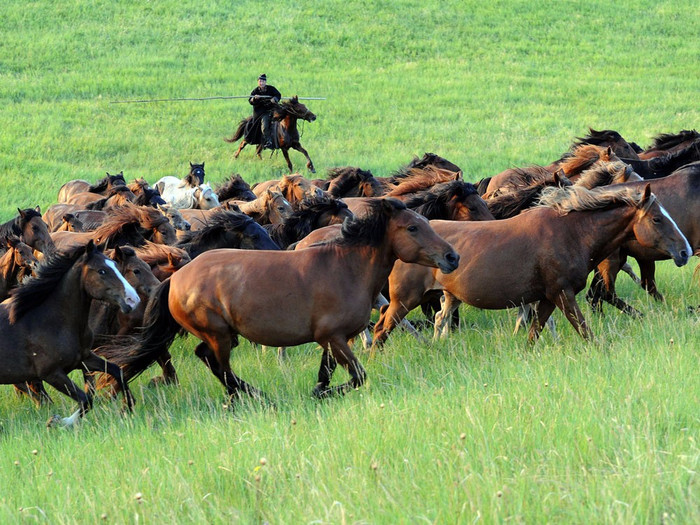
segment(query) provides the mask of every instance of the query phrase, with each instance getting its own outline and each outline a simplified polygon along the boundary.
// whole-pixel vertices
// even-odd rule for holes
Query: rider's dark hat
[[[258,80],[262,80],[267,81],[267,79],[266,74],[261,74],[258,78]]]

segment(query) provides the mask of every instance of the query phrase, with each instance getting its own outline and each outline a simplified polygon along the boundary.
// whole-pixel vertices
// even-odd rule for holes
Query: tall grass
[[[546,333],[533,348],[512,332],[513,314],[462,308],[463,328],[445,341],[423,346],[402,333],[393,334],[385,350],[375,356],[359,351],[370,375],[367,386],[342,398],[318,403],[310,397],[321,354],[312,344],[291,350],[286,363],[244,341],[233,353],[233,369],[274,398],[276,409],[245,402],[229,406],[220,386],[192,354],[193,338],[178,341],[172,349],[183,384],[178,388],[150,388],[147,376],[133,383],[138,403],[133,416],[121,417],[118,405],[101,400],[76,431],[46,431],[42,424],[51,414],[72,412],[73,404],[54,392],[55,406],[36,409],[5,386],[0,391],[0,521],[107,522],[432,522],[700,522],[698,423],[698,317],[687,309],[700,303],[700,294],[690,266],[680,270],[664,262],[657,277],[668,302],[654,303],[622,277],[619,291],[646,315],[635,321],[609,309],[602,318],[583,308],[596,337],[584,344],[557,313],[559,340]],[[248,94],[262,71],[284,95],[325,96],[328,100],[307,102],[319,119],[304,126],[302,139],[322,177],[329,166],[356,165],[383,176],[428,150],[459,164],[472,181],[513,166],[554,161],[589,127],[614,129],[645,147],[656,134],[698,127],[698,7],[691,1],[553,2],[541,1],[453,2],[250,2],[16,2],[3,3],[3,37],[0,46],[0,219],[9,221],[18,207],[53,204],[60,184],[75,177],[95,181],[109,171],[154,182],[163,175],[185,175],[189,162],[206,162],[207,178],[216,184],[235,171],[252,183],[285,173],[281,155],[259,161],[248,148],[234,162],[233,147],[222,140],[250,110],[245,100],[111,105],[116,100]],[[302,156],[290,153],[296,169],[303,170]]]

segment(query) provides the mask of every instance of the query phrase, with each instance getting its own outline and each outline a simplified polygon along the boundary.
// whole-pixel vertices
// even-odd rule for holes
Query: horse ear
[[[124,260],[124,253],[121,248],[120,246],[116,246],[114,250],[113,260],[116,262],[120,262]]]
[[[41,214],[40,206],[38,205],[37,205],[34,210],[38,213]]]
[[[391,215],[395,212],[396,208],[394,204],[394,199],[388,198],[383,198],[385,199],[381,199],[382,205],[382,209],[383,213],[387,215]]]
[[[193,168],[194,166],[192,162],[190,160],[189,162],[190,168]]]
[[[632,167],[633,166],[627,165],[624,170],[624,181],[626,181],[631,177],[634,172],[634,171]]]
[[[175,266],[177,265],[177,262],[174,257],[172,253],[167,253],[167,258],[168,262],[170,265]]]
[[[92,239],[90,239],[85,247],[85,253],[87,254],[91,254],[98,250],[97,249],[95,243]]]
[[[456,176],[455,179],[456,180],[463,180],[463,173],[460,169],[460,171],[458,171]]]
[[[608,146],[606,150],[606,152],[608,159],[612,158],[613,154],[613,151],[611,146]]]
[[[651,196],[651,188],[649,183],[648,182],[645,186],[643,191],[642,204],[646,204],[649,200]]]
[[[4,239],[6,244],[8,248],[13,248],[17,246],[17,245],[20,241],[19,237],[13,236],[6,236]]]

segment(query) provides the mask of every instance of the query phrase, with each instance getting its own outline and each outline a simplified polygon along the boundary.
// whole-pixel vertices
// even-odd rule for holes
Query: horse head
[[[140,297],[148,298],[153,290],[160,284],[160,281],[156,278],[148,264],[138,257],[132,246],[123,246],[115,248],[110,258],[117,263],[117,267],[126,280],[136,291]]]
[[[55,246],[48,230],[48,225],[42,220],[40,208],[41,207],[37,206],[33,209],[18,209],[19,215],[15,220],[16,234],[20,236],[24,243],[46,254],[51,253],[55,250]]]
[[[119,306],[122,312],[128,313],[138,306],[140,299],[135,289],[127,281],[118,269],[114,261],[108,258],[90,241],[85,248],[84,263],[81,271],[82,289],[87,290],[91,297],[98,300],[104,300]]]
[[[194,191],[193,196],[199,209],[206,210],[217,207],[220,203],[216,194],[209,184],[200,184]]]
[[[184,179],[189,183],[190,186],[198,186],[204,184],[204,179],[205,175],[204,168],[204,162],[200,164],[194,164],[190,162],[190,170],[189,174]]]

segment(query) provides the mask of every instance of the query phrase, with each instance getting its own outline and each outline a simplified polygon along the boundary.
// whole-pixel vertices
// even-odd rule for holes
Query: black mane
[[[215,192],[220,202],[222,202],[228,199],[236,199],[248,201],[255,200],[256,196],[252,191],[250,185],[244,180],[240,174],[232,174],[227,180],[216,188]]]
[[[460,202],[464,201],[468,196],[477,194],[477,189],[473,184],[462,181],[449,181],[451,182],[440,183],[428,189],[419,192],[404,202],[406,206],[429,219],[449,219],[449,210],[448,205],[451,199],[455,198]]]
[[[9,317],[10,323],[14,323],[30,310],[42,304],[51,295],[65,275],[86,251],[86,247],[79,247],[67,252],[57,252],[46,255],[35,271],[35,277],[31,277],[22,285],[10,291]]]
[[[341,229],[341,237],[336,241],[338,245],[353,246],[361,246],[365,245],[373,247],[381,244],[384,239],[389,220],[389,216],[384,212],[383,207],[386,203],[390,203],[393,208],[397,210],[406,209],[406,205],[397,199],[389,198],[369,202],[368,210],[365,215],[358,216],[352,219],[346,219],[343,223]]]

